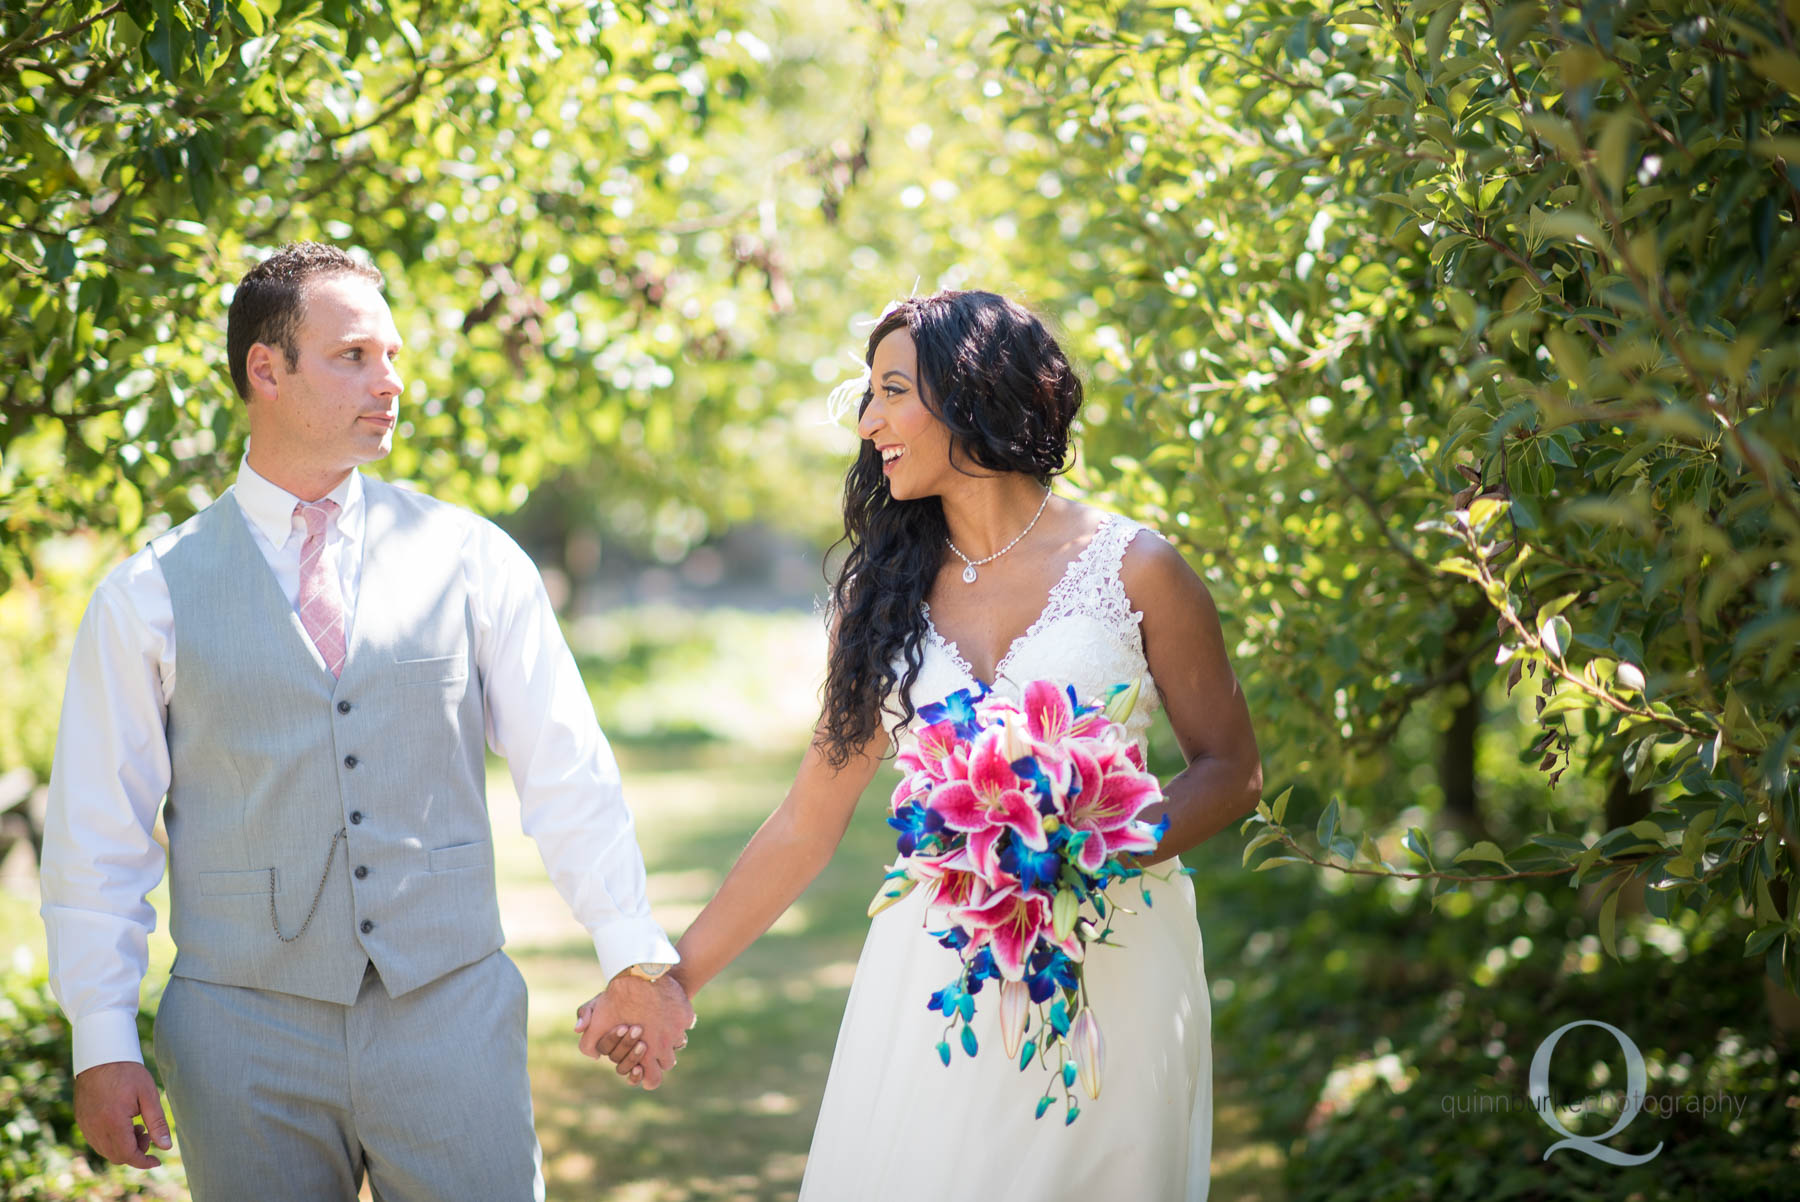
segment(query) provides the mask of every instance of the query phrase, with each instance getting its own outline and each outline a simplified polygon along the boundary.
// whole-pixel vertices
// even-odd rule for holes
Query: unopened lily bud
[[[1067,1037],[1080,1081],[1091,1099],[1099,1097],[1104,1058],[1104,1043],[1099,1024],[1091,1008],[1084,1008],[1075,1019]]]
[[[1030,1004],[1029,987],[1024,981],[1006,981],[1001,984],[998,1018],[1000,1023],[1003,1047],[1007,1058],[1012,1061],[1018,1058],[1029,1016]]]
[[[881,889],[871,901],[867,912],[869,917],[873,918],[911,893],[918,883],[913,877],[908,876],[884,881]]]

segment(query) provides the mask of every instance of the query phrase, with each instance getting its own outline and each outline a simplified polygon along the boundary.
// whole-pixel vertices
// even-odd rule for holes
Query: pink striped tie
[[[326,563],[323,556],[327,530],[340,506],[328,499],[315,504],[297,503],[295,511],[305,521],[307,532],[301,551],[298,602],[298,611],[303,626],[334,677],[339,677],[347,654],[344,613],[338,576]]]

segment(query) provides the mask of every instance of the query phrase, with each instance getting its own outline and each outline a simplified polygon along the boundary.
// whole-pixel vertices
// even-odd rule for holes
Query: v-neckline
[[[1103,515],[1087,543],[1077,555],[1070,560],[1059,577],[1050,587],[1037,615],[1025,630],[1008,643],[993,669],[994,678],[992,682],[983,681],[960,651],[957,642],[946,638],[935,626],[928,601],[921,602],[928,635],[970,682],[992,692],[1006,676],[1005,670],[1018,649],[1039,631],[1058,594],[1086,561],[1102,536],[1114,521],[1117,515],[1108,513]]]
[[[249,518],[235,496],[231,496],[232,505],[236,510],[235,527],[242,535],[265,569],[260,575],[268,591],[286,612],[289,627],[299,638],[303,652],[324,676],[331,679],[334,690],[341,681],[341,675],[334,677],[323,661],[294,604],[288,601],[275,574],[273,565],[268,563],[250,533]],[[359,572],[359,602],[367,598],[367,576],[371,558],[368,554],[369,536],[368,496],[365,481],[364,504],[364,536],[358,552],[362,560]],[[351,621],[346,613],[346,652],[342,671],[347,672],[362,641],[361,634],[366,623]]]

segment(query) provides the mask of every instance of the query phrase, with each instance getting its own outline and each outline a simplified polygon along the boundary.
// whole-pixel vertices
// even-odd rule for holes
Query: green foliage
[[[1757,967],[1742,960],[1728,915],[1685,912],[1671,922],[1622,918],[1617,964],[1603,954],[1594,919],[1570,889],[1545,892],[1526,883],[1484,884],[1432,906],[1417,884],[1318,874],[1257,874],[1219,890],[1200,888],[1214,1006],[1216,1079],[1257,1082],[1262,1134],[1288,1151],[1285,1182],[1291,1202],[1499,1198],[1547,1200],[1662,1198],[1774,1199],[1786,1196],[1797,1146],[1789,1100],[1800,1086],[1800,1053],[1781,1046],[1766,1017]],[[1568,1149],[1542,1159],[1557,1136],[1530,1106],[1528,1072],[1538,1045],[1565,1022],[1597,1018],[1621,1028],[1639,1048],[1647,1067],[1644,1109],[1608,1146],[1638,1155],[1663,1147],[1646,1165],[1618,1169]],[[1619,1117],[1625,1058],[1608,1033],[1579,1028],[1562,1037],[1549,1061],[1548,1086],[1558,1108],[1583,1101],[1585,1113],[1557,1112],[1570,1131],[1599,1136]],[[1203,850],[1197,884],[1232,876],[1226,848]]]
[[[1002,38],[1019,121],[1057,137],[1066,234],[1094,259],[1081,287],[1099,303],[1111,333],[1102,346],[1125,380],[1121,404],[1088,419],[1089,470],[1121,505],[1161,524],[1194,551],[1226,610],[1243,620],[1252,707],[1289,780],[1324,782],[1375,820],[1361,844],[1340,833],[1335,800],[1311,853],[1266,805],[1251,850],[1388,875],[1402,843],[1401,806],[1381,760],[1417,704],[1452,684],[1481,691],[1501,667],[1509,689],[1531,675],[1539,732],[1528,753],[1555,786],[1569,766],[1662,798],[1652,817],[1607,833],[1593,812],[1505,849],[1486,841],[1439,865],[1421,836],[1410,844],[1437,890],[1477,876],[1547,875],[1648,886],[1651,913],[1734,911],[1771,976],[1800,985],[1800,675],[1789,670],[1800,639],[1800,405],[1800,300],[1800,144],[1792,136],[1800,71],[1789,4],[1584,7],[1424,0],[1411,5],[1021,5]]]
[[[0,11],[0,256],[0,302],[13,317],[0,337],[0,585],[31,572],[42,537],[84,525],[134,532],[149,514],[177,522],[219,488],[235,465],[245,431],[225,369],[222,324],[231,284],[264,247],[309,235],[365,248],[384,271],[408,349],[409,386],[397,450],[385,470],[491,513],[515,507],[538,480],[556,468],[595,463],[613,491],[682,499],[710,514],[742,516],[759,476],[758,427],[769,406],[722,390],[720,382],[755,366],[750,341],[792,301],[776,239],[789,206],[767,162],[746,181],[711,147],[732,146],[744,97],[761,84],[769,51],[740,26],[735,4],[466,0],[407,13],[401,6],[238,0],[54,0]],[[830,179],[838,150],[799,148],[778,170]]]
[[[69,1026],[43,979],[18,973],[0,974],[0,1193],[19,1202],[60,1202],[77,1199],[174,1198],[184,1196],[179,1168],[168,1164],[147,1173],[111,1167],[87,1146],[74,1122],[74,1084],[68,1061]],[[153,1016],[149,1011],[139,1017],[140,1037],[148,1047]]]
[[[0,723],[0,766],[8,770],[23,766],[40,782],[48,779],[56,743],[63,686],[76,633],[88,596],[120,552],[118,540],[94,534],[56,539],[42,547],[36,577],[0,591],[0,680],[6,681],[5,718]]]

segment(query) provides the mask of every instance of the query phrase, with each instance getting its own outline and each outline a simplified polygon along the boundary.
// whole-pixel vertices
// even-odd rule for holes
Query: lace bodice
[[[1040,615],[1010,646],[997,664],[993,691],[1017,699],[1031,680],[1046,679],[1073,686],[1082,701],[1097,696],[1113,685],[1137,679],[1141,684],[1139,702],[1125,726],[1140,745],[1160,702],[1145,659],[1139,625],[1143,615],[1134,610],[1121,582],[1120,569],[1125,550],[1143,527],[1129,519],[1109,514],[1052,590]],[[921,672],[910,693],[915,709],[976,683],[974,672],[953,641],[945,639],[932,622],[926,605],[927,630]],[[916,715],[899,739],[909,743],[923,723]]]

